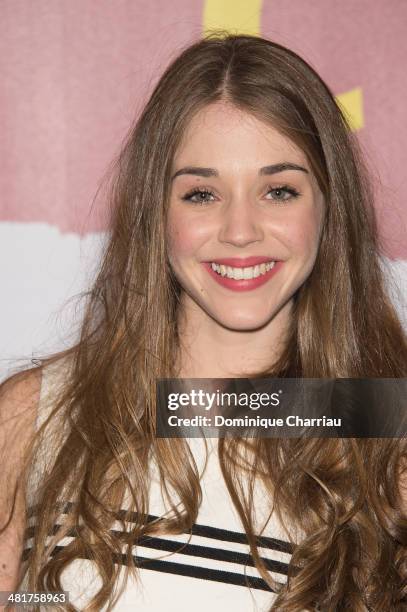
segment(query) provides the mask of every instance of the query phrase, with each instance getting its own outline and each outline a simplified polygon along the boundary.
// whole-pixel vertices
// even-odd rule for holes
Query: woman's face
[[[175,156],[167,225],[168,256],[171,267],[183,290],[182,300],[185,312],[192,309],[226,328],[236,330],[255,330],[267,325],[283,307],[289,312],[294,294],[311,273],[317,255],[324,213],[323,198],[303,152],[269,125],[225,102],[217,102],[198,112],[190,123]],[[284,169],[281,164],[292,166]]]

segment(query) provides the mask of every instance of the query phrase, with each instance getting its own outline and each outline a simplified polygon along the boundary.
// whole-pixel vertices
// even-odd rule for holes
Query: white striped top
[[[159,612],[163,610],[181,612],[222,611],[232,608],[235,612],[268,611],[276,596],[261,577],[253,561],[243,527],[229,495],[219,465],[216,440],[207,439],[208,449],[208,460],[205,468],[205,446],[202,438],[187,439],[201,475],[202,501],[196,523],[192,526],[192,534],[164,535],[143,538],[134,548],[134,556],[140,579],[130,576],[123,593],[114,607],[118,612]],[[259,540],[259,554],[266,562],[272,577],[280,583],[285,583],[293,545],[289,543],[284,529],[273,514]],[[101,579],[93,562],[86,559],[77,559],[62,572],[62,586],[69,593],[70,601],[81,611],[101,586]],[[53,365],[44,370],[37,425],[42,423],[52,403],[52,392],[61,374],[61,367]],[[150,520],[162,516],[169,510],[161,494],[157,468],[153,463],[150,496]],[[256,521],[260,524],[267,522],[268,508],[259,485],[255,492]],[[41,466],[35,466],[26,499],[29,507],[34,503],[36,479],[41,478]],[[29,551],[32,542],[28,528],[25,545],[25,555]],[[303,533],[290,525],[296,543]],[[59,547],[67,545],[73,538],[67,537],[59,542]],[[124,573],[123,559],[114,559],[122,568],[119,583]],[[122,524],[118,522],[112,525],[113,530],[122,531]],[[35,515],[29,519],[29,526],[35,527]],[[44,448],[44,462],[50,457]],[[64,510],[69,511],[69,503]]]

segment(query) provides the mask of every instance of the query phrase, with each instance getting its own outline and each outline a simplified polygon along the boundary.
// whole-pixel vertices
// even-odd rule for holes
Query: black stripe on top
[[[135,565],[140,568],[188,577],[218,582],[240,586],[243,586],[275,593],[276,591],[267,585],[267,583],[260,577],[254,577],[238,573],[230,572],[223,570],[218,570],[161,560],[154,559],[150,559],[140,556],[133,556],[133,560]],[[127,565],[127,559],[125,554],[121,555],[113,554],[112,556],[114,563],[122,565]],[[52,557],[56,556],[59,552],[63,550],[65,546],[56,546],[51,553]],[[23,562],[28,558],[31,548],[26,548],[23,553]],[[83,554],[81,558],[91,560],[89,555]]]
[[[191,528],[191,530],[183,532],[187,534],[191,533],[198,536],[229,542],[244,544],[250,544],[246,533],[233,531],[195,523]],[[256,543],[258,547],[274,550],[291,554],[294,552],[295,546],[288,542],[280,539],[263,536],[256,536]],[[123,508],[117,514],[117,520],[123,520],[126,516],[126,522],[137,522],[137,513],[133,512],[129,513]],[[61,510],[61,514],[68,514],[73,506],[73,502],[67,502]],[[147,514],[147,522],[152,522],[161,518],[157,515]],[[28,517],[35,516],[35,510],[31,507],[28,512]]]
[[[181,554],[199,558],[208,559],[254,567],[255,563],[251,554],[196,544],[185,543],[165,538],[143,536],[136,541],[135,546],[136,546],[173,553]],[[288,564],[275,560],[261,557],[268,570],[288,576]],[[110,533],[122,539],[127,535],[122,531],[111,529]],[[34,527],[31,527],[26,530],[25,538],[28,539],[34,537]],[[57,533],[62,525],[53,525],[52,536]],[[76,538],[75,530],[71,530],[64,537]]]
[[[200,579],[220,582],[274,592],[261,577],[254,577],[241,573],[218,569],[214,569],[171,561],[164,559],[152,559],[138,555],[132,555],[134,564],[141,568]],[[197,559],[208,559],[254,567],[256,567],[251,553],[226,550],[222,548],[181,542],[169,539],[149,536],[143,536],[136,541],[135,546],[192,556]],[[189,531],[185,531],[184,534],[207,538],[222,542],[235,543],[248,545],[249,541],[245,533],[228,530],[200,524],[194,524]],[[256,536],[256,542],[259,547],[291,554],[295,547],[288,542],[274,538],[262,536]],[[288,564],[276,560],[260,557],[268,570],[283,575],[288,575]],[[117,520],[124,519],[128,522],[136,522],[137,513],[129,513],[123,508],[117,515]],[[127,565],[126,555],[112,554],[113,563]],[[73,506],[72,502],[67,502],[61,510],[61,514],[68,514]],[[33,538],[36,527],[30,527],[26,529],[25,539]],[[120,538],[126,538],[127,532],[111,529],[110,532]],[[52,550],[52,556],[57,555],[65,546],[58,545]],[[148,514],[145,518],[149,523],[162,517]],[[23,561],[27,559],[32,548],[28,547],[23,552]],[[62,525],[55,524],[51,533],[56,534]],[[65,537],[77,537],[74,528]],[[28,511],[28,517],[34,516],[35,513],[31,507]],[[82,558],[91,559],[89,555],[83,553]]]

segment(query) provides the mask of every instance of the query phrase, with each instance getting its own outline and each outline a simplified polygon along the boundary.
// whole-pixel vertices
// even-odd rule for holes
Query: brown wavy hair
[[[380,248],[373,205],[374,194],[361,150],[331,92],[312,67],[292,51],[265,38],[214,33],[186,48],[167,68],[115,160],[109,192],[111,231],[96,280],[86,295],[86,306],[79,341],[67,351],[43,358],[40,369],[66,355],[73,365],[66,371],[62,387],[53,400],[53,410],[27,452],[26,470],[36,461],[47,428],[53,421],[65,424],[64,435],[54,441],[53,460],[41,476],[36,505],[37,524],[28,569],[30,591],[61,590],[60,573],[74,559],[87,556],[97,564],[104,584],[85,610],[93,611],[118,600],[114,589],[120,568],[114,564],[112,553],[122,554],[125,546],[129,571],[137,573],[132,560],[132,546],[142,535],[184,532],[196,521],[201,498],[199,475],[185,439],[155,439],[155,379],[176,376],[175,359],[180,347],[177,322],[181,290],[167,259],[166,222],[173,158],[184,131],[197,110],[223,99],[279,130],[305,153],[325,199],[326,213],[319,251],[313,271],[297,292],[288,337],[277,362],[261,372],[243,372],[241,376],[344,377],[405,377],[407,372],[407,339],[386,290],[379,260]],[[246,532],[257,568],[268,585],[280,593],[270,609],[297,612],[305,609],[366,611],[405,610],[407,601],[407,521],[401,493],[402,471],[407,455],[406,439],[298,438],[245,440],[240,438],[219,440],[219,456],[225,482]],[[261,560],[256,546],[254,510],[250,493],[257,479],[263,482],[282,524],[298,524],[306,536],[293,552],[286,586],[276,584]],[[172,516],[148,523],[148,467],[152,455],[158,462],[163,488],[172,501]],[[59,517],[64,500],[73,500],[72,511],[66,515],[59,531],[46,541]],[[51,556],[60,539],[73,529],[77,538]],[[109,530],[116,519],[122,521],[125,536],[118,537]],[[129,494],[128,511],[120,514],[127,490]],[[124,522],[135,512],[136,523]]]

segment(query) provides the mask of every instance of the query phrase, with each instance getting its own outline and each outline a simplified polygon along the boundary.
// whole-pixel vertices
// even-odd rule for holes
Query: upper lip
[[[250,256],[252,257],[240,258],[232,258],[234,257],[214,259],[204,263],[212,263],[221,264],[234,267],[249,267],[272,261],[278,261],[278,260],[265,256]]]

